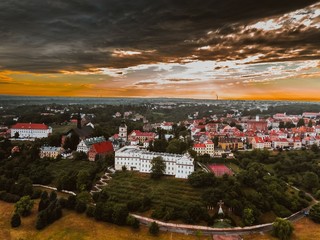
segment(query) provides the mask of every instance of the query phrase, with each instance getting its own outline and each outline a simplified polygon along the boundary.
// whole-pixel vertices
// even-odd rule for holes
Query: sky
[[[320,101],[320,1],[306,0],[204,0],[67,0],[0,0],[0,94],[43,96],[116,97],[162,97],[210,99],[280,100],[305,100]]]

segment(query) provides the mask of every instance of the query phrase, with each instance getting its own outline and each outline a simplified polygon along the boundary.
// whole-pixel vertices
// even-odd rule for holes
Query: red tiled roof
[[[94,148],[98,154],[101,153],[111,152],[114,151],[112,143],[110,141],[106,141],[104,142],[96,143],[92,145],[92,148]]]
[[[195,143],[193,147],[196,148],[206,148],[206,145],[202,143],[197,143],[196,145]]]
[[[48,129],[48,126],[44,124],[28,123],[18,123],[14,125],[10,128],[15,129]]]
[[[143,137],[154,137],[155,133],[151,132],[142,132],[139,130],[133,130],[130,135],[132,135],[134,132],[138,138],[138,136]]]

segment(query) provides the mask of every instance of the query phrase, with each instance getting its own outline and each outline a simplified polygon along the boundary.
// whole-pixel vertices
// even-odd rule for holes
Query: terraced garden
[[[143,174],[131,172],[118,172],[112,176],[113,178],[109,183],[105,190],[109,195],[112,200],[122,203],[126,203],[131,200],[135,198],[141,198],[147,195],[152,201],[152,207],[155,207],[161,204],[165,204],[169,207],[180,207],[185,205],[191,202],[198,204],[203,205],[201,198],[201,192],[190,186],[187,180],[176,179],[172,177],[165,177],[160,180],[156,180],[150,179],[150,175]]]

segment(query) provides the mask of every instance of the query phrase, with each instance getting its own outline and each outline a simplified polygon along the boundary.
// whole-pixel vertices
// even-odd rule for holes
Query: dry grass
[[[320,225],[315,223],[307,218],[303,218],[294,224],[294,233],[291,239],[292,240],[319,240],[320,238]],[[243,236],[244,240],[276,240],[276,238],[274,238],[269,234],[265,234],[263,235],[259,234],[255,234],[253,235],[249,235]]]
[[[134,240],[153,240],[157,239],[168,240],[172,239],[177,240],[181,240],[212,239],[208,237],[204,237],[198,238],[194,236],[190,236],[172,233],[161,233],[158,237],[154,237],[149,234],[147,228],[143,226],[139,231],[135,231],[128,227],[120,227],[115,225],[102,222],[98,222],[83,215],[80,215],[70,211],[64,211],[63,217],[59,220],[41,231],[37,231],[35,228],[36,214],[36,210],[34,210],[31,216],[22,219],[22,225],[16,229],[12,229],[10,225],[10,219],[14,208],[13,204],[6,203],[1,201],[0,204],[0,239],[3,240],[61,240],[92,240],[90,239],[98,240],[102,239],[115,240],[123,240],[127,239]]]

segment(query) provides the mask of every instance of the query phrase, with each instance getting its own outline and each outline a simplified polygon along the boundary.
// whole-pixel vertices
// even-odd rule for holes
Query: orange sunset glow
[[[220,99],[271,100],[320,100],[320,44],[320,3],[316,1],[285,1],[281,3],[272,0],[270,4],[255,3],[248,0],[241,3],[226,2],[219,4],[215,1],[198,4],[194,1],[189,1],[185,4],[156,1],[141,1],[135,5],[129,1],[106,3],[87,3],[77,7],[62,1],[54,3],[43,3],[47,9],[42,12],[33,5],[28,3],[0,5],[5,10],[0,16],[2,35],[0,47],[0,94],[9,95],[103,97],[158,97],[181,98]],[[25,20],[21,26],[21,15]]]

